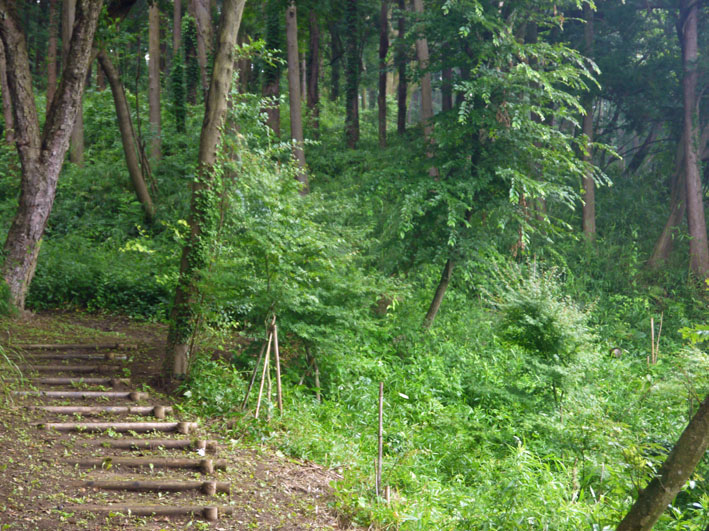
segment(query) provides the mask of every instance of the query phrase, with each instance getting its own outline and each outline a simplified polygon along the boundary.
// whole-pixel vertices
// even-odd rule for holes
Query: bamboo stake
[[[661,314],[658,333],[656,342],[655,351],[655,363],[656,363],[659,356],[659,348],[663,322],[663,317],[664,313],[661,313]]]
[[[383,451],[383,388],[384,384],[380,381],[379,385],[378,422],[378,455],[377,460],[376,483],[376,495],[379,496],[381,492],[382,469]]]
[[[651,351],[651,364],[655,364],[656,360],[655,347],[655,336],[654,317],[651,317]]]
[[[257,402],[255,413],[255,418],[258,419],[263,392],[264,384],[269,363],[272,342],[273,334],[269,335],[268,345],[266,351],[261,380]]]
[[[256,378],[257,372],[265,351],[267,342],[264,342],[261,347],[258,358],[253,371],[244,399],[241,406],[241,408],[243,411],[246,407],[249,396]]]
[[[277,386],[277,396],[279,412],[282,416],[283,412],[282,389],[281,378],[281,372],[279,350],[277,330],[277,325],[274,324],[273,328],[274,342],[274,350],[276,366]]]

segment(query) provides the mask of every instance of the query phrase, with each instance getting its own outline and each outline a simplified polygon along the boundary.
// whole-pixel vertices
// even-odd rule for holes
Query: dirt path
[[[6,347],[6,355],[23,367],[24,380],[15,382],[6,362],[0,365],[0,389],[4,407],[0,412],[0,529],[343,529],[327,502],[331,483],[338,475],[314,464],[296,462],[266,448],[246,447],[238,441],[223,439],[202,420],[181,416],[179,408],[152,388],[165,331],[158,325],[136,324],[124,319],[91,317],[78,314],[45,314],[17,321],[0,321],[7,334],[0,339]],[[114,348],[56,348],[68,344],[114,344]],[[50,344],[55,348],[17,349],[32,343]]]

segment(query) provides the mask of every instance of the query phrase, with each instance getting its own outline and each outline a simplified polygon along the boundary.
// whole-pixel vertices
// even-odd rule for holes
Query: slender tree
[[[595,240],[596,234],[595,182],[592,175],[589,171],[583,179],[583,207],[582,211],[583,225],[583,232],[586,238],[591,242]],[[585,112],[582,124],[582,131],[588,140],[588,145],[584,154],[584,160],[589,161],[592,159],[592,152],[591,143],[593,140],[594,126],[593,121],[593,99],[592,95],[586,95],[584,103]],[[594,25],[594,12],[592,7],[587,3],[585,3],[583,9],[585,23],[584,32],[584,52],[587,57],[593,57]]]
[[[6,57],[5,58],[4,46],[0,40],[0,89],[2,92],[3,114],[4,122],[4,130],[5,142],[8,144],[13,144],[15,140],[14,129],[14,121],[12,104],[8,81]]]
[[[268,105],[265,110],[267,117],[267,124],[275,134],[276,136],[280,136],[280,105],[279,107],[281,70],[279,64],[264,65],[263,76],[263,83],[262,92],[263,96],[271,99],[272,103]],[[281,26],[280,5],[279,0],[267,0],[263,5],[266,22],[265,35],[265,39],[267,47],[272,50],[279,50],[283,47]]]
[[[152,222],[155,215],[155,210],[141,165],[139,161],[138,142],[132,122],[128,103],[118,70],[114,66],[105,51],[99,51],[98,59],[111,88],[115,106],[118,124],[128,171],[137,197],[141,204],[147,221]]]
[[[212,209],[214,201],[213,189],[216,177],[213,171],[217,158],[217,148],[227,111],[227,106],[235,62],[234,52],[245,0],[223,0],[218,41],[211,80],[205,107],[205,114],[200,137],[197,177],[192,184],[192,197],[189,221],[190,232],[182,254],[180,274],[171,315],[163,373],[168,380],[185,375],[188,368],[189,354],[189,341],[195,326],[195,311],[199,296],[198,287],[200,276],[208,261],[207,250],[209,237],[213,230],[214,217]]]
[[[346,100],[345,137],[347,146],[352,149],[356,148],[360,136],[359,115],[359,89],[361,62],[360,51],[358,0],[346,0],[345,15],[347,27],[345,50],[346,62],[346,83],[345,92]]]
[[[426,144],[426,154],[428,158],[433,158],[433,105],[431,73],[428,71],[430,58],[428,43],[426,37],[418,37],[415,42],[418,61],[422,74],[420,79],[421,97],[421,118],[423,123],[424,133],[424,137]],[[414,0],[413,3],[415,12],[422,16],[424,9],[423,0]],[[433,177],[438,176],[438,169],[432,165],[429,169],[429,174]]]
[[[337,24],[332,23],[329,25],[330,43],[330,63],[331,71],[329,100],[336,101],[340,96],[340,80],[342,68],[342,62],[344,55],[344,50]]]
[[[407,102],[407,94],[408,90],[407,79],[407,63],[408,59],[407,46],[405,40],[405,19],[404,14],[406,7],[405,0],[398,0],[399,15],[398,18],[398,35],[396,53],[396,62],[398,75],[397,98],[397,131],[399,135],[404,135],[406,128]]]
[[[4,247],[3,277],[8,285],[12,302],[19,308],[24,308],[25,297],[35,270],[41,240],[54,200],[58,178],[69,143],[69,137],[80,106],[91,54],[93,40],[103,0],[78,0],[74,23],[61,81],[41,130],[36,107],[25,39],[15,14],[7,0],[0,0],[0,36],[6,53],[9,91],[12,100],[18,152],[22,167],[21,191],[17,213],[11,225]]]
[[[49,110],[56,88],[57,82],[57,59],[58,43],[59,17],[58,0],[50,0],[49,9],[49,35],[47,57],[47,81],[46,104],[45,113]]]
[[[293,152],[299,168],[297,175],[298,181],[302,183],[301,194],[308,194],[308,179],[306,169],[306,163],[304,151],[304,141],[300,90],[301,86],[299,67],[297,24],[297,14],[294,0],[291,0],[286,11],[286,31],[288,76],[291,130],[291,138],[294,143]]]
[[[316,130],[319,126],[319,85],[320,63],[320,27],[317,12],[311,8],[309,15],[309,43],[307,59],[307,106],[313,119],[312,125]]]
[[[381,0],[379,23],[380,27],[379,58],[378,97],[378,122],[379,144],[381,148],[386,147],[387,141],[386,137],[387,121],[386,97],[387,77],[387,65],[386,61],[389,47],[388,29],[388,5],[387,0]]]
[[[76,4],[76,0],[64,0],[62,6],[62,59],[63,69],[66,69],[67,57],[70,50],[69,46],[75,19]],[[70,161],[79,165],[83,164],[84,139],[83,134],[83,104],[80,104],[72,131],[70,145]]]
[[[160,96],[160,14],[157,0],[149,5],[149,62],[148,66],[149,72],[149,119],[151,131],[151,154],[154,160],[159,160],[161,157],[161,119]]]
[[[197,57],[199,67],[201,84],[203,92],[205,96],[209,86],[208,67],[208,59],[212,53],[212,35],[213,33],[211,21],[209,0],[190,0],[189,8],[196,25],[197,35],[196,33]]]
[[[173,9],[173,57],[177,57],[180,52],[181,38],[182,10],[181,0],[174,0]]]

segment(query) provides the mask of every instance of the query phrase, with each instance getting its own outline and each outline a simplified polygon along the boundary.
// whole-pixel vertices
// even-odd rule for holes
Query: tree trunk
[[[698,52],[697,35],[698,3],[694,0],[680,0],[680,19],[685,21],[681,31],[683,58],[683,73],[684,143],[686,200],[687,217],[690,240],[690,269],[700,280],[709,277],[709,247],[703,203],[703,196],[698,163],[698,140],[696,87],[698,78],[697,65]]]
[[[697,412],[683,432],[673,449],[656,475],[639,495],[636,502],[617,528],[617,531],[650,531],[683,486],[688,480],[709,447],[709,396],[707,396]]]
[[[309,45],[307,67],[307,106],[310,111],[313,120],[312,124],[314,129],[319,129],[319,86],[320,52],[320,29],[317,14],[315,10],[310,10],[309,17]]]
[[[22,167],[21,191],[17,213],[10,228],[4,247],[5,257],[1,272],[9,287],[11,300],[20,309],[24,308],[25,297],[35,269],[41,241],[54,200],[58,178],[69,143],[69,137],[79,109],[89,63],[93,39],[103,0],[79,0],[72,34],[61,81],[47,115],[41,135],[33,91],[25,38],[7,0],[0,0],[0,37],[5,49],[7,64],[9,92],[12,99],[18,152]]]
[[[304,151],[304,141],[301,102],[301,83],[299,69],[298,38],[297,33],[297,16],[295,2],[291,0],[286,12],[286,23],[287,57],[290,111],[291,131],[291,138],[294,143],[293,151],[298,167],[297,180],[302,183],[301,194],[304,195],[308,193],[308,179],[306,169],[306,163]]]
[[[3,44],[0,41],[0,89],[2,92],[3,114],[4,122],[4,134],[6,143],[11,145],[15,142],[14,127],[14,122],[12,102],[8,84],[7,65]]]
[[[379,144],[380,148],[385,148],[387,143],[386,135],[387,131],[387,107],[386,102],[387,68],[386,59],[388,52],[389,45],[388,32],[388,9],[387,0],[381,0],[380,19],[379,66],[378,101],[378,106]]]
[[[345,137],[347,148],[355,149],[359,139],[360,132],[359,123],[359,86],[361,62],[359,51],[359,41],[358,4],[357,0],[347,0],[345,8],[345,16],[347,25],[345,50],[346,60],[346,85],[345,89],[346,101]]]
[[[76,0],[64,0],[62,5],[63,9],[62,14],[62,58],[63,68],[66,68],[67,56],[69,52],[69,45],[75,20]],[[83,105],[80,104],[72,131],[70,145],[70,161],[78,165],[83,165],[83,153],[84,149],[83,130]]]
[[[136,195],[142,206],[148,222],[152,222],[155,214],[154,206],[139,161],[137,150],[137,142],[124,89],[117,70],[106,53],[103,49],[98,55],[99,62],[111,87],[127,167]]]
[[[181,38],[182,11],[181,0],[174,0],[173,13],[173,58],[177,57],[180,52]]]
[[[332,101],[336,101],[340,95],[340,79],[342,67],[342,60],[344,53],[343,47],[339,32],[337,28],[334,24],[329,25],[330,41],[330,62],[331,68],[330,91],[329,99]]]
[[[192,184],[191,214],[189,219],[190,231],[188,241],[183,250],[178,283],[171,315],[163,373],[168,380],[186,375],[189,358],[189,341],[195,326],[195,306],[199,297],[198,286],[201,272],[208,263],[206,235],[211,231],[213,219],[211,208],[214,204],[212,189],[214,182],[213,170],[217,157],[217,147],[227,111],[227,104],[234,66],[234,51],[245,0],[223,0],[218,42],[209,92],[205,105],[205,113],[200,140],[197,177]]]
[[[242,57],[237,62],[237,66],[239,85],[238,87],[239,93],[245,93],[249,92],[249,88],[252,80],[252,61],[247,57]],[[251,41],[250,37],[243,32],[240,32],[238,39],[239,47]]]
[[[151,132],[151,154],[154,160],[160,160],[161,156],[161,118],[160,95],[160,13],[157,1],[153,2],[149,7],[149,63],[148,67],[149,73],[149,117]]]
[[[405,33],[405,19],[403,15],[406,8],[405,0],[398,0],[398,6],[401,13],[398,19],[398,36],[396,60],[398,75],[397,100],[397,131],[399,135],[404,135],[406,128],[407,104],[407,95],[408,91],[407,80],[407,52],[406,45],[404,41]]]
[[[583,208],[582,212],[583,224],[583,231],[586,238],[591,242],[595,241],[596,235],[595,192],[595,184],[590,169],[583,178]],[[587,150],[583,157],[586,162],[591,163],[592,157],[591,143],[593,140],[593,98],[588,95],[585,98],[585,114],[583,120],[582,131],[588,140]],[[584,4],[583,9],[585,22],[584,35],[584,47],[586,56],[592,57],[593,53],[594,23],[594,14],[593,10],[589,4]]]
[[[426,144],[426,156],[433,159],[433,125],[432,120],[433,116],[431,75],[428,69],[430,59],[427,38],[416,38],[416,48],[419,66],[424,75],[420,78],[421,98],[421,118],[423,123],[424,133],[424,137]],[[413,3],[415,12],[422,15],[424,11],[423,0],[414,0]],[[433,166],[429,168],[429,175],[433,177],[438,177],[438,169]]]
[[[442,83],[441,87],[442,101],[442,111],[444,112],[452,110],[453,106],[453,71],[451,67],[442,69]]]
[[[47,81],[46,104],[45,112],[48,112],[50,106],[56,89],[57,81],[57,51],[59,23],[58,0],[50,0],[49,15],[49,35],[47,57]]]
[[[269,128],[275,133],[276,137],[280,137],[280,108],[279,104],[280,90],[280,81],[281,73],[279,65],[264,65],[263,77],[264,81],[262,92],[263,96],[272,100],[272,102],[265,110],[267,117],[266,122]],[[282,49],[282,42],[280,4],[277,0],[269,0],[264,3],[266,25],[265,36],[266,46],[271,50]]]
[[[213,33],[211,24],[209,0],[190,0],[190,10],[195,20],[197,31],[197,56],[200,72],[200,76],[203,93],[206,100],[206,94],[209,87],[208,68],[208,59],[212,52],[212,37]]]
[[[454,267],[454,263],[450,257],[445,263],[441,277],[433,298],[423,322],[423,327],[426,329],[430,328],[433,323],[438,312],[452,276],[452,274]]]

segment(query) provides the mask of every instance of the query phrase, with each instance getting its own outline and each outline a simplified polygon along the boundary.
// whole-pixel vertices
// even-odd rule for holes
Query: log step
[[[105,490],[135,491],[139,492],[160,491],[176,492],[196,490],[206,495],[214,495],[217,493],[230,493],[230,485],[228,482],[206,481],[159,481],[109,480],[93,480],[83,482],[83,486],[96,489]]]
[[[33,409],[48,412],[62,414],[71,414],[94,415],[105,413],[140,415],[153,415],[159,419],[164,419],[167,414],[172,414],[172,407],[167,406],[28,406]]]
[[[71,365],[67,364],[65,365],[23,365],[19,366],[19,369],[24,372],[28,371],[43,372],[79,372],[83,373],[96,372],[104,372],[108,370],[115,370],[119,367],[111,366],[87,365]]]
[[[65,506],[65,511],[74,512],[90,512],[103,515],[121,513],[127,516],[154,516],[175,517],[186,516],[201,517],[208,521],[216,521],[222,515],[229,515],[233,514],[233,507],[197,506],[125,505],[113,504],[115,505],[71,505]]]
[[[107,349],[120,350],[135,350],[139,347],[134,344],[130,344],[115,342],[114,343],[96,344],[33,344],[15,345],[15,347],[24,350],[103,350]]]
[[[76,399],[99,398],[128,398],[134,401],[144,400],[148,398],[149,394],[144,392],[130,391],[123,392],[115,391],[13,391],[14,394],[25,396],[33,396],[51,398],[72,398]]]
[[[75,377],[55,377],[53,378],[30,378],[29,382],[34,385],[76,385],[84,384],[91,385],[106,385],[114,387],[121,385],[130,385],[132,381],[128,378],[113,378]]]
[[[176,431],[182,434],[189,434],[190,430],[197,428],[197,423],[193,422],[164,422],[160,423],[152,422],[127,422],[125,423],[117,422],[78,423],[47,423],[39,424],[38,427],[50,430],[67,431],[78,431],[93,432],[111,430],[118,432],[127,432],[131,431],[140,432],[148,432],[152,431],[171,432]]]
[[[217,441],[211,440],[191,440],[169,439],[94,439],[91,443],[104,448],[108,448],[126,450],[154,450],[162,448],[168,450],[173,449],[196,450],[194,451],[204,450],[205,453],[216,453],[218,446]]]
[[[121,457],[104,457],[100,458],[90,458],[67,460],[68,464],[85,468],[105,468],[109,466],[128,467],[143,467],[158,468],[198,470],[205,474],[211,474],[218,469],[222,470],[226,468],[226,462],[222,460],[202,459],[174,458],[159,458],[147,457],[143,458]]]
[[[78,360],[78,359],[99,361],[104,360],[104,361],[121,360],[126,360],[127,356],[123,354],[117,354],[113,352],[102,354],[76,353],[54,352],[56,353],[34,353],[28,354],[24,357],[27,361],[42,360]]]

